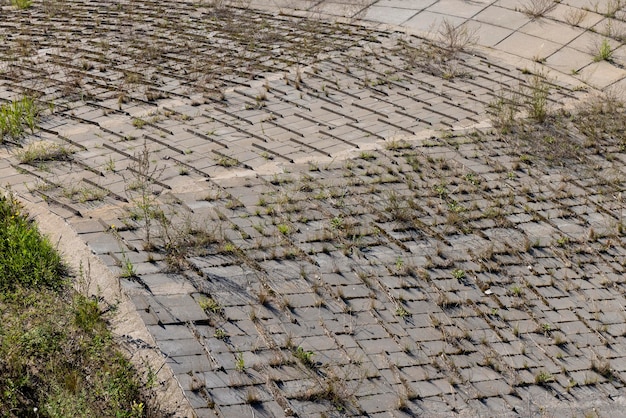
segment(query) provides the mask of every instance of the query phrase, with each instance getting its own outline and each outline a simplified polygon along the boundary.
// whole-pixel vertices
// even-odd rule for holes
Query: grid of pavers
[[[1,93],[6,100],[24,89],[56,104],[30,141],[49,141],[73,149],[69,160],[19,165],[19,151],[0,160],[2,181],[27,198],[50,204],[50,209],[67,220],[109,267],[123,275],[129,264],[134,274],[121,279],[199,416],[286,415],[480,415],[612,411],[622,396],[624,378],[624,199],[624,148],[618,144],[605,151],[611,159],[595,156],[564,168],[544,164],[542,153],[510,143],[483,126],[487,105],[515,91],[528,91],[526,71],[496,62],[488,57],[463,53],[445,62],[429,60],[438,50],[417,37],[347,25],[328,24],[240,9],[220,10],[175,2],[88,3],[72,2],[20,12],[4,9],[0,28],[4,36]],[[154,225],[153,235],[182,249],[173,260],[156,251],[147,251],[142,221],[126,211],[135,208],[142,152],[145,148],[152,168],[146,181],[173,224]],[[554,83],[549,106],[556,108],[581,93]],[[256,28],[263,35],[242,37],[228,22]],[[59,36],[53,40],[47,33],[53,23]],[[299,46],[313,43],[324,37],[313,50]],[[229,60],[210,60],[221,53]]]
[[[294,0],[251,0],[251,6],[273,10],[278,9],[311,16],[336,16],[402,28],[413,33],[435,37],[442,22],[446,21],[457,27],[463,25],[475,33],[480,45],[505,54],[502,58],[515,62],[520,61],[540,63],[551,69],[576,78],[597,88],[613,88],[624,89],[626,85],[626,45],[626,9],[620,1],[566,0],[557,2],[536,0],[502,0],[469,2],[461,0],[429,0],[423,1],[401,0],[325,1],[314,2]],[[606,39],[614,54],[611,62],[594,59]]]

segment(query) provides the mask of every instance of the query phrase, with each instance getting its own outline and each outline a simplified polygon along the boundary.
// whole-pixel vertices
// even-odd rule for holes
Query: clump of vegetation
[[[22,98],[5,104],[0,105],[0,143],[3,143],[7,138],[15,141],[23,136],[27,128],[32,132],[34,132],[39,111],[38,107],[32,98],[28,96],[23,96]]]
[[[545,385],[553,381],[554,381],[554,376],[548,372],[546,371],[539,371],[535,376],[535,383],[539,385]]]
[[[65,268],[60,257],[48,239],[40,235],[35,225],[25,216],[19,203],[10,195],[8,198],[0,197],[0,291],[10,291],[18,287],[46,287],[58,289],[64,286],[64,276]]]
[[[607,39],[604,39],[602,43],[600,45],[597,53],[594,57],[594,62],[607,61],[611,61],[612,59],[613,52],[610,44]]]
[[[558,2],[554,0],[530,0],[522,6],[521,11],[528,16],[532,18],[537,18],[542,17],[556,7]]]
[[[30,144],[17,152],[17,157],[21,164],[35,164],[50,161],[54,161],[67,160],[71,155],[72,151],[63,145],[48,141],[38,141]]]
[[[129,361],[119,352],[107,327],[97,301],[75,293],[65,275],[66,271],[60,257],[48,240],[39,234],[34,224],[28,220],[19,204],[11,197],[0,197],[0,310],[2,317],[0,331],[0,416],[88,417],[92,416],[139,417],[144,416],[146,409],[141,397],[141,383]]]
[[[217,314],[222,313],[223,309],[215,299],[209,297],[203,296],[199,299],[198,303],[203,310],[207,312],[211,312]]]
[[[308,351],[304,350],[301,346],[298,346],[293,352],[294,357],[295,357],[302,362],[302,364],[306,366],[306,367],[313,368],[315,365],[313,358],[314,353],[312,351]]]
[[[19,9],[27,9],[31,7],[32,5],[32,0],[11,0],[11,5]]]

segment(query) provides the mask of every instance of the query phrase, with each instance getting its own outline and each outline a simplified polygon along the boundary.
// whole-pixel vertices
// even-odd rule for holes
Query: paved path
[[[0,35],[4,36],[0,98],[9,100],[25,90],[56,107],[42,116],[41,129],[24,142],[67,151],[65,159],[41,158],[28,164],[17,145],[6,144],[0,162],[0,178],[17,193],[62,218],[116,275],[199,416],[415,416],[463,416],[615,413],[624,401],[626,330],[624,323],[624,166],[623,119],[589,111],[587,118],[549,119],[542,125],[508,127],[516,136],[501,135],[491,122],[509,123],[506,110],[538,104],[550,112],[575,105],[589,94],[623,88],[624,80],[623,12],[561,3],[533,21],[521,11],[526,5],[512,3],[379,1],[372,4],[306,3],[292,0],[225,9],[180,2],[78,2],[40,5],[22,12],[1,8]],[[480,46],[452,52],[425,40],[422,34],[436,37],[442,19],[476,32]],[[613,61],[593,61],[609,27]],[[343,16],[342,24],[312,18]]]
[[[540,64],[565,76],[572,75],[581,82],[600,89],[613,88],[617,91],[623,91],[626,84],[626,58],[624,8],[619,2],[602,2],[575,0],[558,2],[535,0],[522,1],[508,0],[485,1],[443,0],[379,0],[371,2],[329,1],[316,2],[292,0],[279,1],[253,0],[251,4],[256,7],[274,10],[307,11],[309,15],[335,16],[387,25],[393,29],[402,29],[412,33],[437,39],[442,22],[446,21],[455,27],[463,26],[475,34],[478,45],[488,48],[502,60],[518,67],[541,68]],[[608,42],[613,52],[613,63],[594,60],[604,40]]]

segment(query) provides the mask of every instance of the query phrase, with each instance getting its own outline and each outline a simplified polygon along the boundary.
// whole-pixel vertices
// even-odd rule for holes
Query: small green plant
[[[32,0],[11,0],[11,5],[19,9],[27,9],[31,7],[32,5]]]
[[[565,247],[569,242],[569,238],[567,236],[563,236],[559,238],[558,237],[556,244],[557,242],[557,246],[561,247]]]
[[[277,227],[278,231],[283,235],[289,235],[291,231],[291,227],[289,225],[285,224],[278,224]]]
[[[608,40],[604,39],[600,45],[597,53],[594,57],[594,62],[606,61],[610,61],[612,60],[613,52],[610,44]]]
[[[201,297],[198,301],[199,304],[202,309],[206,312],[211,312],[217,314],[221,313],[223,309],[215,299],[207,297]]]
[[[400,256],[399,255],[396,259],[395,264],[396,270],[402,270],[405,264],[403,258]]]
[[[402,306],[398,306],[396,309],[395,314],[400,317],[403,318],[410,317],[411,315],[412,314],[408,311]]]
[[[478,177],[473,173],[467,173],[464,177],[466,181],[467,181],[474,186],[476,186],[480,184],[480,178]]]
[[[510,290],[512,295],[517,296],[517,297],[522,296],[523,292],[523,290],[522,286],[518,285],[514,285]]]
[[[145,139],[141,150],[135,153],[133,161],[132,172],[134,179],[127,187],[126,191],[133,205],[131,212],[136,218],[142,220],[144,228],[146,248],[154,247],[152,229],[153,221],[158,218],[164,218],[164,215],[155,196],[154,190],[154,186],[162,172],[158,167],[154,166],[151,157],[151,152]]]
[[[120,274],[120,277],[125,278],[132,278],[136,276],[136,271],[134,266],[132,262],[130,261],[125,253],[122,253],[122,267],[121,265],[122,270]]]
[[[27,128],[33,133],[35,129],[37,120],[39,114],[39,110],[36,104],[32,98],[28,96],[23,96],[22,98],[5,104],[0,105],[0,143],[4,142],[6,137],[16,140],[23,136]]]
[[[217,328],[215,331],[213,336],[218,339],[223,340],[229,339],[228,338],[228,336],[225,330],[221,328]]]
[[[544,122],[548,115],[548,99],[550,92],[550,86],[542,74],[534,74],[529,80],[528,97],[526,101],[526,106],[529,117],[540,123]]]
[[[138,129],[143,129],[147,122],[141,119],[137,118],[136,118],[132,120],[132,125]]]
[[[110,155],[109,158],[106,163],[105,165],[105,169],[110,172],[115,172],[115,161]]]
[[[446,197],[447,197],[448,193],[446,186],[444,183],[440,183],[442,184],[435,185],[434,188],[435,192],[439,195],[439,197],[443,199]]]
[[[331,224],[331,228],[337,230],[341,229],[343,226],[343,218],[337,216],[333,218],[332,218],[330,222]]]
[[[359,158],[360,158],[367,161],[375,160],[377,157],[373,153],[366,151],[362,151],[359,156]]]
[[[539,385],[544,385],[553,381],[554,377],[549,372],[545,371],[540,371],[535,377],[535,383]]]
[[[401,150],[410,149],[412,145],[404,140],[395,140],[395,139],[385,144],[386,145],[386,149],[393,151],[397,151]]]
[[[237,159],[229,157],[224,156],[217,159],[217,164],[220,166],[228,168],[238,166],[240,163]]]
[[[456,269],[452,271],[452,275],[454,279],[460,280],[464,279],[466,276],[466,274],[464,270],[460,269]]]
[[[50,141],[39,141],[30,144],[16,153],[18,160],[23,164],[34,164],[49,161],[54,161],[67,160],[71,154],[70,150],[64,146]]]
[[[237,355],[235,367],[236,371],[241,372],[243,372],[245,369],[245,363],[243,355],[240,351]]]
[[[233,253],[237,252],[237,247],[231,242],[227,242],[223,245],[222,249],[224,253]]]
[[[315,365],[313,358],[314,353],[312,351],[308,351],[304,350],[301,346],[298,346],[293,352],[294,357],[295,357],[302,362],[302,364],[306,366],[306,367],[313,368]]]

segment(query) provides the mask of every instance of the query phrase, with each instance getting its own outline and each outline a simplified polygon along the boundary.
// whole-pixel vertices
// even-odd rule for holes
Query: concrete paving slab
[[[545,63],[551,67],[556,69],[564,73],[577,74],[582,68],[586,67],[593,58],[590,54],[568,47],[564,47],[547,57]]]
[[[428,11],[445,15],[469,19],[473,17],[489,6],[489,2],[471,2],[460,0],[441,0],[425,9]]]
[[[446,20],[456,26],[462,24],[466,19],[460,17],[448,16],[444,14],[431,12],[426,10],[415,15],[403,24],[403,26],[423,34],[435,34],[443,21]]]
[[[364,19],[387,24],[400,25],[407,21],[416,14],[418,10],[402,8],[395,8],[387,6],[382,7],[374,5],[368,8],[364,16]]]
[[[586,80],[591,85],[597,88],[604,89],[622,80],[626,77],[626,70],[619,68],[617,68],[610,63],[605,61],[601,61],[590,64],[582,69],[580,72],[581,79]]]
[[[528,22],[518,30],[519,31],[551,42],[563,45],[567,45],[582,34],[585,31],[581,28],[573,27],[569,24],[543,19]]]
[[[523,13],[496,6],[490,6],[471,18],[476,21],[502,27],[508,29],[517,30],[528,22],[528,18]]]
[[[520,32],[516,32],[495,46],[496,48],[507,51],[515,51],[515,54],[530,60],[539,62],[544,60],[561,48],[560,44],[532,36],[524,34]]]

